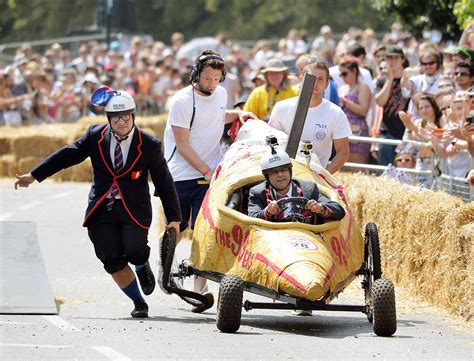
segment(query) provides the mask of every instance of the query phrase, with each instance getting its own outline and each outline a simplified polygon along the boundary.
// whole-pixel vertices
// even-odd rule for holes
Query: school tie
[[[117,139],[117,143],[115,147],[114,154],[114,173],[117,174],[123,167],[123,157],[121,147],[120,145],[122,140]],[[115,197],[119,194],[117,186],[115,182],[114,182],[110,193],[110,197],[107,199],[107,203],[106,207],[109,212],[112,208],[115,200]]]

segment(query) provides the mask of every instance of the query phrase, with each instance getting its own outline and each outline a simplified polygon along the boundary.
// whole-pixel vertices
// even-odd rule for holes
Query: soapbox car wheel
[[[220,282],[216,319],[217,327],[221,332],[228,333],[233,333],[240,329],[242,308],[244,284],[242,280],[238,276],[232,275],[225,275]]]
[[[298,197],[293,197],[283,198],[277,201],[278,206],[280,207],[281,211],[280,213],[276,215],[279,221],[286,222],[291,222],[310,223],[312,216],[311,212],[307,211],[305,207],[308,201],[308,199],[304,197]]]
[[[380,249],[377,226],[373,223],[367,223],[365,230],[364,264],[364,269],[362,285],[364,290],[365,298],[365,303],[367,306],[367,317],[370,323],[373,319],[373,311],[372,288],[375,281],[381,278],[382,272],[381,265]]]
[[[372,286],[372,296],[373,328],[376,335],[381,336],[392,336],[395,332],[397,328],[396,317],[395,292],[393,283],[387,279],[377,279]]]

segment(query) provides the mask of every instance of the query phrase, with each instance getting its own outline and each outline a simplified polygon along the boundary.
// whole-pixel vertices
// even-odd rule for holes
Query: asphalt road
[[[296,317],[285,311],[257,310],[242,313],[242,326],[237,334],[222,334],[215,327],[215,306],[202,314],[191,313],[188,305],[176,297],[163,294],[158,287],[147,299],[150,309],[150,319],[138,320],[130,318],[131,303],[115,285],[96,258],[85,228],[81,227],[89,186],[85,183],[36,183],[28,189],[13,190],[13,180],[0,180],[0,221],[36,221],[43,258],[53,293],[60,310],[58,316],[24,315],[0,315],[0,360],[127,360],[176,359],[194,360],[209,359],[272,359],[339,359],[363,360],[378,359],[415,360],[473,360],[474,356],[472,325],[445,315],[427,305],[418,303],[404,295],[404,291],[397,289],[398,330],[392,338],[376,337],[364,314],[345,312],[315,312],[312,317]],[[356,281],[337,300],[342,303],[363,304],[363,295]],[[156,259],[157,232],[156,225],[150,235],[152,258]],[[184,257],[189,250],[190,242],[181,242],[179,252]],[[210,289],[217,295],[218,285],[210,281]],[[258,300],[257,296],[245,293],[243,299]]]

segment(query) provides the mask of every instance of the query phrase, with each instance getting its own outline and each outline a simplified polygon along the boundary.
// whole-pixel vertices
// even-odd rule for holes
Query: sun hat
[[[288,68],[281,59],[273,58],[272,58],[267,61],[263,70],[261,70],[262,73],[271,72],[281,72],[286,71],[289,69]]]

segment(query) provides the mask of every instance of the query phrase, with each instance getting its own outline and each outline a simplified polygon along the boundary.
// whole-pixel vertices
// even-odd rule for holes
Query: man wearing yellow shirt
[[[272,58],[267,61],[264,68],[262,71],[266,80],[266,84],[259,86],[252,91],[244,107],[244,110],[254,113],[258,118],[268,122],[272,110],[275,104],[280,101],[289,98],[297,96],[299,91],[298,87],[289,83],[288,78],[289,70],[284,64],[282,60],[276,58]]]

